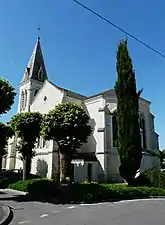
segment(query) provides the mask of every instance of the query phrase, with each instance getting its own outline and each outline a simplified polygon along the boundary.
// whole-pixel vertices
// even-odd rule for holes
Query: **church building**
[[[30,59],[24,73],[19,86],[19,91],[18,112],[39,112],[45,114],[55,107],[56,104],[64,102],[73,102],[82,106],[90,118],[90,124],[93,128],[93,134],[88,138],[88,142],[83,145],[80,151],[73,155],[72,165],[73,175],[73,180],[79,182],[83,180],[96,181],[107,181],[120,182],[122,180],[119,174],[119,169],[120,162],[116,147],[117,139],[116,121],[113,114],[117,108],[117,100],[113,89],[108,90],[88,97],[71,91],[58,86],[50,81],[49,81],[45,65],[41,48],[40,39],[38,38]],[[155,131],[154,124],[154,116],[150,111],[151,102],[140,97],[139,101],[141,142],[144,150],[141,165],[141,171],[143,171],[154,168],[160,170],[159,148],[158,135]],[[53,141],[46,141],[41,137],[36,141],[35,151],[36,155],[32,160],[31,169],[31,173],[37,174],[43,177],[55,178],[59,171],[59,160],[60,158],[57,144]],[[7,154],[3,159],[3,168],[8,169],[18,169],[23,168],[21,157],[16,150],[16,145],[17,139],[14,137],[8,140]]]

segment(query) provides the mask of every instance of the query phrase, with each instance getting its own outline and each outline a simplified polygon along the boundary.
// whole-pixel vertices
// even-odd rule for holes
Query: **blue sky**
[[[90,95],[108,89],[113,88],[116,78],[116,54],[117,46],[121,38],[125,38],[125,35],[111,26],[85,10],[71,0],[30,0],[26,1],[18,0],[14,1],[8,0],[0,0],[0,7],[0,76],[10,81],[17,91],[19,82],[26,66],[36,41],[37,33],[37,28],[40,24],[41,30],[41,42],[49,79],[58,85],[86,95]],[[121,0],[79,0],[84,4],[96,11],[142,40],[165,54],[165,35],[164,26],[165,16],[164,12],[165,4],[165,0],[159,0],[159,4],[155,1],[146,1],[142,0],[136,1],[129,0],[125,1]],[[142,96],[152,101],[151,110],[156,117],[155,122],[156,131],[160,134],[160,147],[165,148],[164,130],[165,124],[165,60],[138,43],[128,37],[128,43],[130,54],[132,58],[136,75],[138,88],[144,88]],[[17,106],[17,97],[15,103],[10,112],[1,118],[4,121],[8,120],[16,112]]]

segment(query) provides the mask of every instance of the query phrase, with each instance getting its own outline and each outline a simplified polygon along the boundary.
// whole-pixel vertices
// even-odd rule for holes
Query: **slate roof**
[[[22,76],[21,84],[25,82],[30,79],[34,79],[38,80],[38,72],[41,66],[43,70],[43,78],[42,82],[44,82],[47,78],[47,74],[45,66],[42,52],[40,43],[40,39],[38,38],[37,37],[37,41],[32,53],[32,54],[29,61],[24,73],[23,78]]]
[[[98,161],[96,156],[95,153],[78,153],[74,154],[72,159],[75,159],[80,160],[81,159],[87,161]]]
[[[60,87],[56,85],[50,81],[47,81],[50,83],[54,86],[62,91],[65,91],[68,97],[71,97],[76,98],[82,100],[83,100],[87,99],[87,97],[78,93],[74,92],[64,88]]]
[[[87,97],[87,99],[93,98],[99,96],[99,95],[106,96],[107,94],[114,95],[115,95],[115,90],[114,89],[110,89],[105,91],[92,95]],[[140,96],[140,100],[147,102],[149,104],[151,104],[151,102],[141,97]]]

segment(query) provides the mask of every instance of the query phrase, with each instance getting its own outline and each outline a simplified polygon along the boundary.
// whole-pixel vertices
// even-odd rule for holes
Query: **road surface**
[[[80,204],[78,205],[55,205],[48,203],[25,201],[27,202],[12,197],[17,194],[9,193],[7,194],[0,194],[0,202],[6,204],[7,204],[13,208],[14,216],[11,225],[27,224],[32,225],[144,225],[142,224],[149,225],[164,224],[165,218],[165,199],[141,200],[126,201],[113,203],[106,203],[87,205]]]

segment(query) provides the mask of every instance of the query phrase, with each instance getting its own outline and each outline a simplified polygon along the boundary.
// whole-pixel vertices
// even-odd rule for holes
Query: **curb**
[[[23,195],[28,195],[28,192],[25,192],[12,189],[0,189],[2,192],[6,192],[5,191],[7,192],[11,192]]]
[[[2,210],[2,216],[1,214],[2,218],[0,220],[0,225],[6,225],[10,223],[13,217],[13,212],[9,206],[2,206],[4,205],[0,206],[1,212]]]

